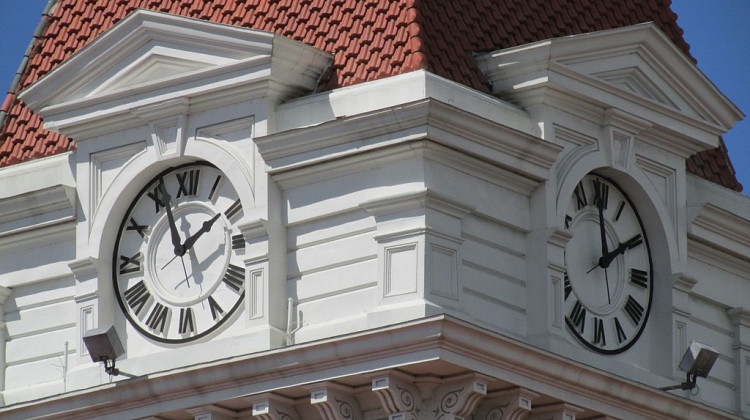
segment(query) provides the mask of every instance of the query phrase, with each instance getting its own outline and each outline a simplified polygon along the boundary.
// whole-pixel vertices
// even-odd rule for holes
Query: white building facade
[[[22,93],[20,98],[44,119],[46,128],[77,139],[77,151],[0,168],[0,296],[2,311],[2,418],[15,419],[389,419],[750,419],[750,198],[686,173],[686,158],[719,145],[719,137],[744,115],[651,23],[533,43],[477,56],[478,64],[492,84],[492,96],[422,70],[311,95],[332,55],[275,34],[138,10]],[[685,381],[679,360],[693,340],[712,346],[720,353],[710,373],[691,391],[658,389]],[[91,331],[112,326],[123,346],[114,377],[92,360],[82,339]]]

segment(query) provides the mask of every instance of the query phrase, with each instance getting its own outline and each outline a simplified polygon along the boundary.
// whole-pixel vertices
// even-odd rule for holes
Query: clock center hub
[[[165,302],[175,305],[189,305],[200,301],[209,296],[218,284],[229,263],[230,240],[229,230],[221,217],[186,250],[183,255],[177,255],[171,238],[169,223],[165,214],[155,224],[147,250],[148,255],[146,269],[149,275],[146,277]],[[200,202],[187,202],[176,207],[173,212],[176,227],[182,244],[193,235],[200,231],[204,223],[216,215],[215,211]]]

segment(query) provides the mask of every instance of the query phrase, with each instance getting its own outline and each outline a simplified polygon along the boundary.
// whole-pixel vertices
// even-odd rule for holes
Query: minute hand
[[[218,213],[212,218],[206,221],[204,221],[200,229],[194,234],[188,238],[186,240],[182,245],[184,250],[186,251],[189,249],[191,249],[194,244],[202,235],[210,230],[212,226],[216,221],[220,217],[221,213]]]
[[[599,267],[607,268],[616,257],[623,253],[628,249],[632,248],[642,242],[641,234],[639,234],[624,242],[626,243],[620,243],[617,248],[612,251],[601,257]]]

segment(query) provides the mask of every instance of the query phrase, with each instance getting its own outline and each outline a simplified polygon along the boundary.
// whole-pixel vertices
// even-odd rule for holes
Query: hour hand
[[[619,255],[624,253],[626,250],[631,249],[641,244],[643,240],[640,234],[639,234],[627,240],[625,243],[620,243],[618,247],[614,250],[606,254],[600,259],[599,264],[600,266],[605,268],[609,266],[614,259]]]
[[[171,235],[171,240],[174,247],[174,251],[175,255],[184,255],[185,250],[183,245],[181,243],[181,239],[177,229],[171,207],[171,198],[167,191],[163,178],[160,178],[159,183],[159,187],[162,205],[165,207],[167,215],[169,227]]]
[[[184,244],[182,244],[184,251],[191,249],[194,244],[202,235],[210,230],[212,226],[221,215],[221,213],[217,213],[215,216],[208,220],[203,222],[201,228],[194,234],[188,238],[186,240]]]

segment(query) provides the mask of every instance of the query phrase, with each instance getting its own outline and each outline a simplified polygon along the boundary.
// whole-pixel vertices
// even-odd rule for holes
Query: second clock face
[[[650,311],[653,286],[651,256],[647,237],[639,216],[631,201],[620,187],[612,181],[595,174],[589,174],[583,178],[576,187],[565,216],[565,228],[573,235],[565,249],[564,310],[567,327],[587,347],[600,353],[613,354],[623,352],[635,343],[645,327]]]
[[[207,163],[194,163],[170,169],[157,176],[142,189],[132,202],[118,229],[113,258],[114,287],[119,304],[131,325],[143,335],[160,342],[179,343],[195,340],[214,331],[234,313],[243,301],[245,285],[245,268],[238,253],[244,246],[244,239],[235,224],[242,215],[242,207],[236,191],[225,175],[217,168]]]

